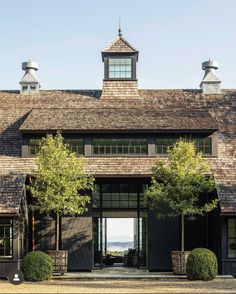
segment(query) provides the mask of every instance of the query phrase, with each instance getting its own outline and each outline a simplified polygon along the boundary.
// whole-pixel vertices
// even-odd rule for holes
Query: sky
[[[107,221],[107,241],[110,242],[114,242],[118,241],[122,242],[127,241],[133,241],[134,235],[134,219],[132,218],[108,218]]]
[[[218,60],[219,64],[218,75],[222,81],[222,88],[236,88],[236,19],[235,15],[236,7],[236,0],[148,0],[144,1],[124,0],[115,1],[109,0],[0,0],[0,60],[1,64],[0,73],[0,89],[19,89],[19,81],[23,75],[21,68],[21,63],[30,59],[39,63],[38,77],[43,89],[102,89],[103,65],[100,52],[117,37],[117,32],[120,16],[123,37],[139,50],[139,60],[137,69],[139,88],[198,88],[203,76],[200,63],[209,59]]]

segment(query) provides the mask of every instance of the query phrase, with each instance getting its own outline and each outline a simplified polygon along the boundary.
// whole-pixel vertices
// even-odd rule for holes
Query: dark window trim
[[[134,53],[130,54],[124,53],[112,53],[110,54],[105,56],[104,59],[104,80],[118,81],[122,80],[127,81],[136,81],[136,71],[137,55]],[[131,59],[131,77],[129,78],[110,78],[109,75],[109,59],[126,59],[129,58]]]
[[[229,221],[230,219],[234,219],[235,221],[235,231],[236,229],[236,218],[234,217],[228,217],[227,219],[226,234],[226,259],[227,259],[231,260],[236,259],[236,252],[234,257],[229,257],[228,244],[229,246],[229,239],[236,239],[236,232],[235,234],[235,238],[229,238],[229,230],[228,232],[229,226]]]
[[[0,219],[9,219],[11,220],[11,224],[6,227],[11,227],[12,233],[12,234],[11,238],[7,238],[11,240],[11,244],[12,248],[11,256],[4,256],[6,255],[2,256],[0,254],[0,260],[13,260],[14,246],[14,219],[10,217],[0,217]],[[1,227],[5,227],[5,225],[0,224]],[[4,250],[5,251],[5,247]],[[5,252],[3,253],[5,254]],[[5,241],[5,238],[4,239]]]

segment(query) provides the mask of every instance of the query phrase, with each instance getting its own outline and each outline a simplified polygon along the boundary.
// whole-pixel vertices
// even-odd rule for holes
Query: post
[[[183,253],[184,249],[184,214],[182,214],[181,217],[181,250]]]
[[[137,267],[139,270],[140,266],[140,186],[138,183],[137,188],[137,216],[138,224],[137,228],[138,232],[138,239],[137,241],[138,245],[137,252],[138,250],[137,255]]]
[[[34,211],[32,211],[32,251],[35,251],[35,220]]]
[[[103,230],[102,226],[103,228],[103,224],[102,219],[103,219],[102,210],[102,184],[99,185],[100,189],[100,233],[99,231],[100,235],[100,269],[104,268],[103,267]]]
[[[59,221],[60,217],[58,213],[56,215],[56,227],[55,246],[57,252],[59,249]]]

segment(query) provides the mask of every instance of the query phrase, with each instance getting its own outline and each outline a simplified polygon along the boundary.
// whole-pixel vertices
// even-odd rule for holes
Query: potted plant
[[[200,205],[200,200],[205,195],[215,189],[215,182],[213,176],[210,175],[210,167],[206,160],[203,159],[201,153],[197,153],[194,142],[180,139],[172,147],[168,149],[168,162],[158,158],[153,169],[153,175],[151,184],[146,193],[148,199],[151,207],[155,210],[156,216],[159,218],[174,217],[181,217],[181,251],[172,251],[172,269],[175,274],[185,274],[187,257],[189,253],[185,251],[184,244],[184,220],[185,216],[202,215],[214,209],[217,205],[217,200],[215,199],[209,202],[205,199],[204,204]]]
[[[67,271],[67,251],[59,250],[59,233],[60,217],[65,214],[73,216],[83,214],[87,209],[87,205],[90,201],[90,197],[84,192],[93,188],[93,178],[85,174],[83,170],[83,157],[78,158],[76,154],[71,151],[68,145],[63,143],[63,137],[59,131],[55,136],[49,135],[41,140],[39,150],[36,158],[37,168],[34,173],[29,189],[36,202],[32,205],[33,210],[38,210],[39,212],[48,214],[53,212],[56,216],[55,227],[55,250],[49,252],[53,262],[53,270],[62,274]]]

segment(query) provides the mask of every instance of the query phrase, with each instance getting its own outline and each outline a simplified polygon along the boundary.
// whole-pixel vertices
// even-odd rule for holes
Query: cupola
[[[122,35],[121,29],[119,27],[118,33],[118,37],[107,47],[102,51],[102,59],[104,63],[104,71],[103,90],[102,97],[117,97],[117,96],[125,98],[128,96],[130,97],[137,98],[138,96],[138,89],[136,71],[136,66],[138,59],[138,50],[133,47]]]
[[[218,63],[219,62],[208,59],[210,60],[202,63],[202,68],[205,72],[205,74],[202,81],[200,85],[203,94],[213,95],[214,94],[220,94],[221,90],[221,82],[219,78],[218,78],[216,74],[216,70],[218,69]]]
[[[37,94],[40,88],[40,84],[36,76],[36,72],[38,69],[38,64],[30,60],[27,62],[23,62],[22,65],[22,70],[26,71],[25,72],[25,74],[19,83],[20,83],[21,87],[20,93],[24,95]]]

